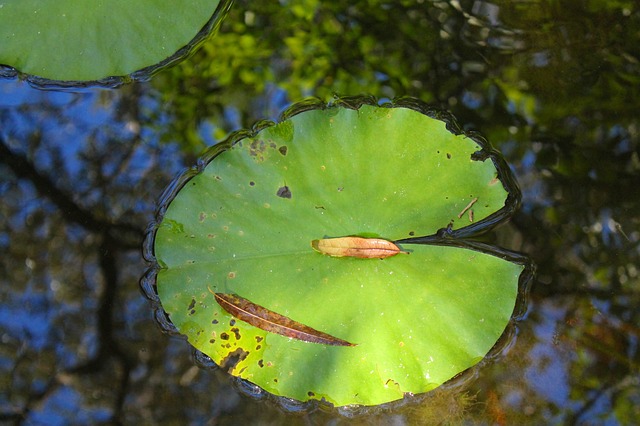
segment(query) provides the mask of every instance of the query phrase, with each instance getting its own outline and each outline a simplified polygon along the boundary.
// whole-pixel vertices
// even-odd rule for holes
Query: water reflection
[[[291,101],[310,95],[373,93],[379,97],[409,94],[453,111],[461,123],[480,131],[507,156],[523,188],[523,207],[510,224],[491,236],[499,245],[530,253],[539,267],[528,315],[518,326],[518,339],[505,358],[483,368],[460,394],[444,401],[452,410],[435,412],[420,404],[352,421],[365,424],[411,424],[427,421],[511,424],[534,423],[633,423],[640,415],[639,366],[640,306],[639,250],[640,156],[637,115],[640,81],[640,12],[634,2],[594,3],[578,8],[543,2],[430,2],[369,7],[360,2],[281,6],[270,2],[237,3],[217,36],[188,62],[158,75],[151,83],[130,85],[115,91],[89,90],[78,93],[43,92],[16,80],[0,80],[0,342],[0,418],[17,424],[120,423],[204,424],[269,423],[345,424],[331,413],[317,412],[304,417],[287,417],[271,404],[240,397],[224,374],[194,369],[188,345],[181,340],[169,340],[158,329],[137,284],[145,265],[140,256],[141,239],[161,191],[183,167],[192,164],[203,147],[261,118],[273,118]]]

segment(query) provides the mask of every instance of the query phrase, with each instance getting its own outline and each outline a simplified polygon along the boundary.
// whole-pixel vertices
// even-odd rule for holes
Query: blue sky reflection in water
[[[637,115],[640,86],[640,10],[632,1],[607,5],[591,3],[564,9],[553,2],[502,2],[453,5],[445,2],[372,8],[355,1],[348,6],[329,2],[286,8],[271,2],[237,2],[218,34],[187,62],[156,76],[150,83],[128,85],[117,90],[85,89],[76,93],[37,90],[18,80],[0,80],[0,347],[0,418],[16,424],[114,423],[184,424],[256,422],[305,424],[348,423],[323,411],[289,418],[271,404],[240,397],[228,377],[219,372],[199,370],[193,363],[187,343],[162,335],[137,284],[146,264],[140,258],[141,237],[163,189],[182,168],[194,163],[200,150],[232,131],[263,118],[275,118],[288,103],[309,95],[372,93],[380,98],[408,94],[452,111],[461,123],[484,134],[513,167],[523,191],[523,206],[511,223],[486,238],[493,243],[529,253],[539,266],[528,314],[518,326],[518,338],[504,357],[486,366],[457,394],[436,393],[424,403],[356,419],[355,424],[410,424],[442,421],[494,424],[594,423],[631,424],[640,416],[639,368],[640,242],[640,151]],[[389,32],[389,22],[398,22],[397,30]]]

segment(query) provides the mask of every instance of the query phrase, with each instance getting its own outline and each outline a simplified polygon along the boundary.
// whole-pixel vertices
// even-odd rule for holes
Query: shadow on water
[[[570,8],[551,1],[527,2],[398,4],[372,8],[360,2],[282,8],[279,4],[237,2],[219,31],[189,60],[156,76],[151,82],[126,85],[117,90],[90,89],[79,93],[39,91],[16,79],[0,80],[0,340],[0,419],[17,424],[215,424],[260,423],[337,424],[493,423],[498,424],[598,423],[631,424],[640,416],[639,363],[640,312],[639,243],[640,163],[637,112],[640,84],[640,11],[634,2],[590,3]],[[477,130],[505,155],[521,186],[524,202],[509,224],[484,237],[490,243],[530,254],[538,266],[528,311],[516,328],[517,340],[502,360],[484,366],[453,396],[434,393],[450,411],[428,412],[421,403],[350,420],[322,410],[292,418],[270,403],[241,396],[226,375],[198,368],[185,341],[167,338],[156,326],[147,300],[140,294],[138,279],[146,267],[139,247],[162,189],[207,146],[262,118],[274,119],[288,104],[309,95],[329,97],[334,93],[372,93],[379,97],[413,96],[453,112],[466,129]],[[392,32],[388,22],[398,23]]]

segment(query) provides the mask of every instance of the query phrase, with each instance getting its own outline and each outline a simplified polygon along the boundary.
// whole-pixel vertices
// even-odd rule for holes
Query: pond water
[[[236,2],[217,35],[188,60],[150,80],[111,90],[92,88],[65,92],[37,89],[15,78],[0,80],[0,419],[15,424],[387,424],[634,424],[640,416],[640,245],[640,120],[640,8],[635,1],[528,2],[322,2],[311,1]],[[290,104],[311,95],[330,100],[333,93],[353,95],[367,93],[382,99],[408,95],[452,112],[467,129],[478,131],[504,154],[520,183],[524,202],[512,220],[485,238],[494,244],[529,254],[538,266],[525,317],[516,326],[517,337],[502,356],[472,372],[454,392],[435,392],[422,402],[364,413],[352,420],[330,411],[290,414],[268,400],[251,398],[221,372],[197,368],[187,342],[162,334],[138,283],[147,266],[141,255],[142,238],[162,192],[179,171],[195,163],[199,153],[231,132],[265,118],[274,119]]]

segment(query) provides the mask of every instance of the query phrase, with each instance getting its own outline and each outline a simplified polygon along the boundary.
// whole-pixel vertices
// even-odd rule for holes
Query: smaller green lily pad
[[[493,347],[513,315],[524,263],[508,261],[499,250],[456,240],[457,236],[481,232],[507,218],[518,198],[509,171],[495,168],[502,163],[483,140],[449,132],[446,123],[415,109],[415,102],[412,107],[363,105],[357,109],[338,107],[312,109],[290,115],[286,120],[217,148],[203,172],[184,178],[168,198],[155,235],[154,248],[158,266],[157,289],[162,305],[177,329],[198,349],[231,374],[249,381],[274,394],[302,401],[322,399],[336,405],[376,405],[429,391],[480,361]],[[220,306],[213,293],[234,294],[305,325],[356,345],[335,346],[302,341],[266,331],[235,318]],[[382,259],[331,258],[313,250],[310,243],[317,238],[356,236],[402,240],[401,249],[410,253]]]
[[[28,0],[11,0],[0,3],[0,63],[14,68],[23,73],[54,81],[94,81],[113,76],[124,76],[143,69],[173,62],[184,56],[215,27],[230,6],[230,0],[217,1],[195,0],[187,4],[153,0],[144,0],[133,2],[123,0],[97,1],[62,0],[50,1]]]

